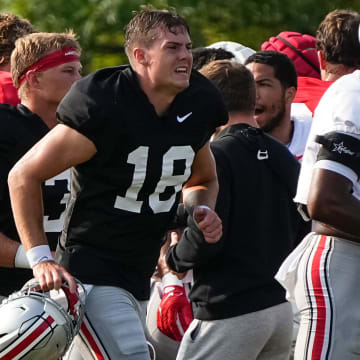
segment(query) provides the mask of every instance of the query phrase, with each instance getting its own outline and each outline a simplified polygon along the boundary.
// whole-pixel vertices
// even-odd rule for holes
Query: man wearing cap
[[[0,243],[1,247],[0,256],[0,275],[1,279],[0,294],[6,296],[22,287],[26,281],[32,277],[32,273],[23,247],[20,242],[11,209],[7,179],[9,171],[22,155],[56,125],[56,108],[59,103],[71,86],[73,82],[79,79],[81,70],[80,57],[81,50],[73,32],[63,34],[53,33],[34,33],[17,40],[11,59],[11,72],[22,103],[15,108],[6,104],[0,104]],[[42,191],[44,199],[44,225],[52,250],[55,250],[58,235],[62,229],[65,206],[69,195],[69,172],[65,172],[56,177],[45,182],[42,187]]]

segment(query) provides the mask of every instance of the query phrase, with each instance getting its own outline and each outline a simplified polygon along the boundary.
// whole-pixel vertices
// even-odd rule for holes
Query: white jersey
[[[308,116],[292,116],[291,120],[294,125],[293,135],[291,141],[288,145],[288,149],[301,163],[310,131],[311,128],[312,120],[311,116],[307,115]]]
[[[304,117],[313,119],[312,118],[312,113],[305,103],[292,103],[291,106],[291,117]]]
[[[329,132],[335,131],[344,133],[360,139],[360,69],[353,73],[342,77],[335,82],[325,93],[320,101],[315,113],[313,123],[307,143],[302,163],[295,202],[307,204],[313,169],[318,168],[326,169],[342,175],[349,179],[353,184],[353,196],[360,200],[360,182],[355,172],[348,167],[334,161],[324,160],[317,161],[317,157],[320,147],[320,145],[314,141],[316,135],[323,135]]]

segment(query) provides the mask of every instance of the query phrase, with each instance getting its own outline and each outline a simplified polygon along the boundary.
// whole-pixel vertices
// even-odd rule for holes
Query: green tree
[[[192,39],[195,47],[207,45],[216,41],[225,40],[230,40],[238,42],[258,50],[262,42],[284,30],[291,30],[310,34],[314,34],[319,23],[328,12],[336,8],[349,8],[359,11],[358,0],[318,0],[315,7],[313,0],[200,0],[154,0],[151,4],[158,8],[164,8],[173,7],[189,21]],[[137,10],[143,2],[138,0],[69,0],[63,1],[55,0],[2,0],[0,11],[10,11],[20,16],[28,18],[40,31],[54,31],[59,32],[72,28],[79,35],[79,39],[84,51],[82,58],[87,73],[103,66],[111,66],[128,62],[123,49],[124,36],[123,29],[132,16],[132,11]]]

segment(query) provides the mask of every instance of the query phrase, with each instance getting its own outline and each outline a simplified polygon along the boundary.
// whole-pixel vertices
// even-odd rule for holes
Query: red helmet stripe
[[[30,332],[22,341],[9,351],[7,354],[3,355],[0,354],[0,360],[16,360],[19,355],[23,356],[25,354],[22,354],[25,350],[31,346],[35,340],[45,337],[51,329],[51,324],[55,321],[50,315],[44,320],[42,320],[39,326],[33,330],[29,329],[26,333]]]

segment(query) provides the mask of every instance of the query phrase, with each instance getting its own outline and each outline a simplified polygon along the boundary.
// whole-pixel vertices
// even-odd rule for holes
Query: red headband
[[[80,61],[80,58],[76,49],[71,47],[65,47],[53,52],[45,56],[39,60],[30,67],[23,72],[19,79],[19,88],[26,80],[28,72],[41,72],[68,62]]]

